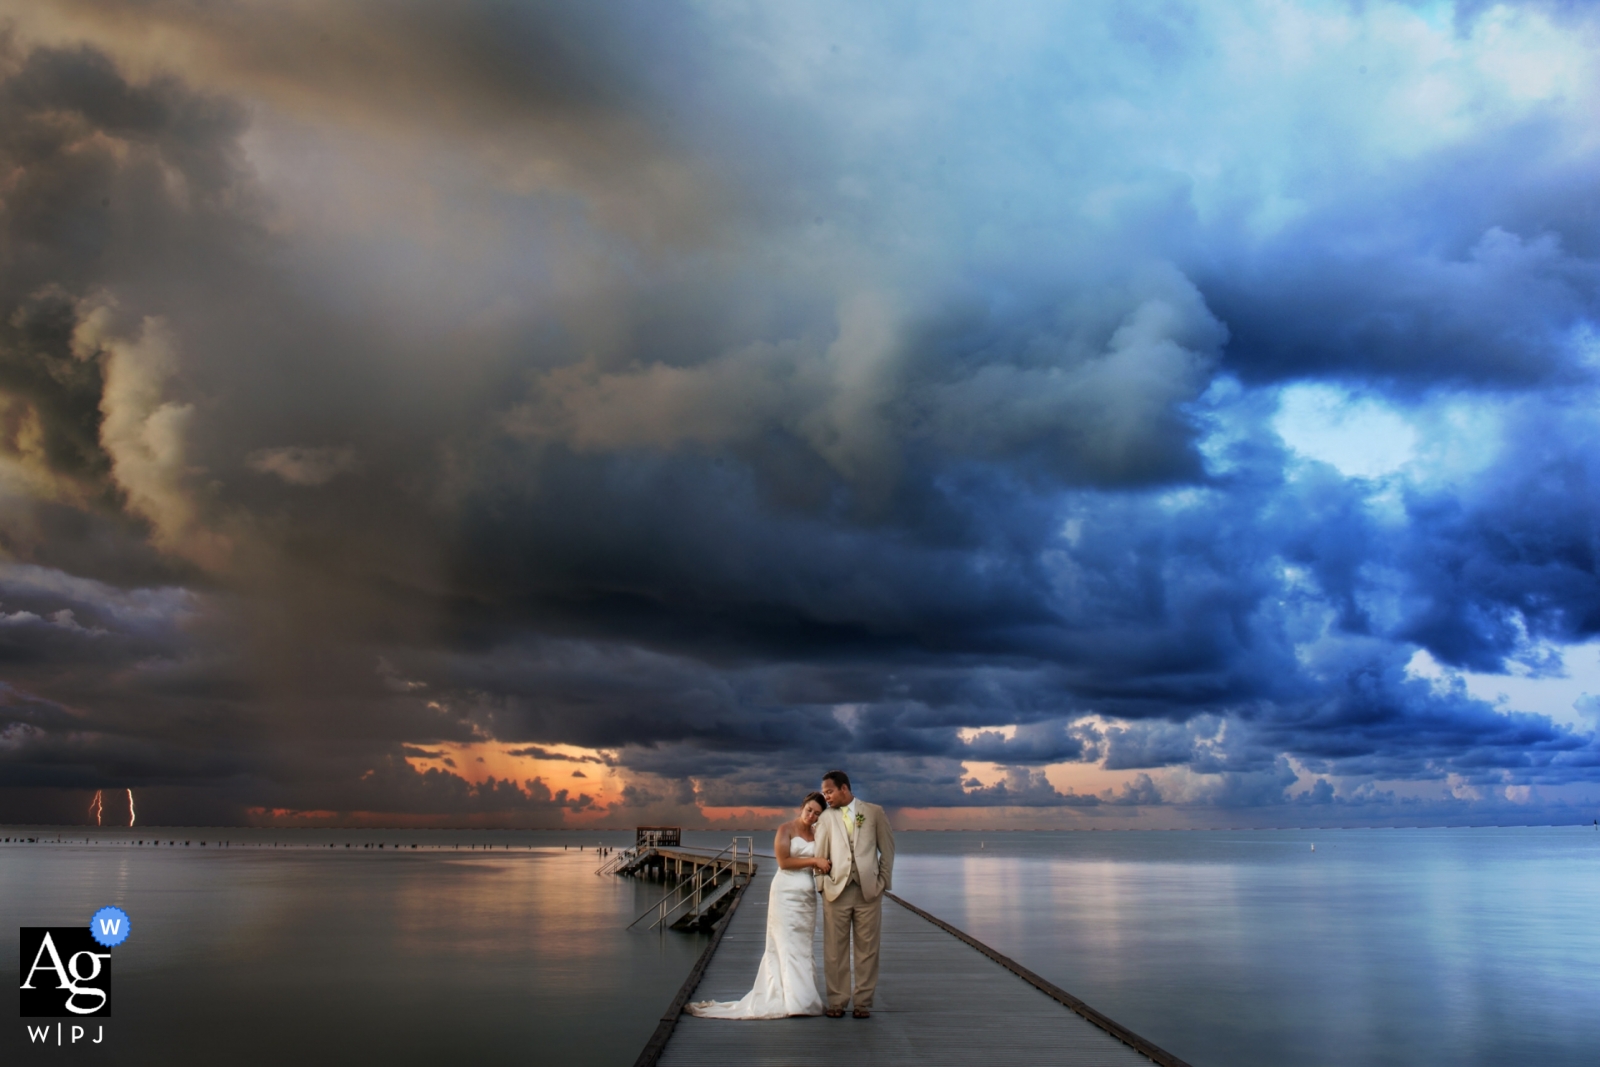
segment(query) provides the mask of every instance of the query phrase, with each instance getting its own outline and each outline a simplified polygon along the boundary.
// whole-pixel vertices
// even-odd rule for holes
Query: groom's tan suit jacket
[[[852,834],[846,832],[843,809],[827,809],[817,823],[817,856],[831,860],[831,871],[818,877],[826,899],[831,902],[837,899],[849,883],[852,873],[856,875],[864,898],[869,901],[876,899],[883,891],[892,889],[892,872],[894,860],[894,843],[892,830],[882,808],[856,798],[854,802],[861,821]]]

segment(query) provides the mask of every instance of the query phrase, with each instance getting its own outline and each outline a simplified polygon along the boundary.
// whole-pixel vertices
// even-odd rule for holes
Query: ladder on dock
[[[646,929],[658,929],[669,923],[673,928],[685,929],[700,925],[722,906],[736,887],[749,881],[755,871],[752,837],[735,837],[729,845],[712,856],[695,858],[692,871],[664,894],[662,898],[635,918],[627,927],[631,929],[647,918],[656,917]]]
[[[607,857],[595,871],[595,875],[620,874],[630,873],[631,867],[643,859],[644,850],[639,848],[629,848]]]

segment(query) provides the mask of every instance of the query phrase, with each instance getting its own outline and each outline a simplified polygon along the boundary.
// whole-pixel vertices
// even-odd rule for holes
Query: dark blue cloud
[[[308,27],[201,21],[163,6],[145,13],[209,61],[151,58],[85,13],[82,47],[34,47],[27,19],[5,45],[0,161],[16,177],[0,210],[0,549],[0,783],[7,795],[134,784],[174,816],[261,807],[540,820],[593,810],[590,797],[409,767],[441,745],[490,740],[546,760],[557,744],[593,748],[626,777],[625,812],[792,804],[829,765],[847,764],[871,797],[902,808],[978,807],[1114,818],[1152,807],[1291,809],[1307,820],[1504,811],[1497,797],[1563,812],[1600,786],[1600,748],[1578,713],[1484,702],[1453,672],[1557,674],[1572,648],[1600,636],[1595,400],[1600,399],[1600,241],[1594,223],[1592,14],[1580,5],[1522,4],[1494,16],[1462,2],[1449,25],[1406,3],[1262,10],[1246,29],[1213,10],[1116,4],[1010,10],[817,7],[669,18],[653,7],[343,8],[288,71],[261,37]],[[1091,792],[1052,785],[1092,766],[1122,783]],[[1452,57],[1434,68],[1417,59],[1422,37]]]

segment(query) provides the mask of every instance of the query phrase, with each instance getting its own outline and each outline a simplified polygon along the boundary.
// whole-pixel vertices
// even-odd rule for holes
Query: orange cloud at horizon
[[[624,780],[606,753],[571,745],[530,745],[492,741],[463,744],[451,743],[412,747],[405,760],[418,773],[435,770],[459,777],[477,786],[491,778],[521,784],[537,778],[554,794],[566,789],[569,796],[589,795],[595,803],[584,811],[564,813],[563,822],[593,823],[608,820],[611,807],[621,802]]]
[[[793,813],[777,807],[714,807],[702,806],[698,809],[713,829],[732,827],[743,828],[775,829],[779,825],[793,817]]]
[[[312,824],[325,825],[341,823],[353,818],[358,822],[364,822],[366,818],[374,817],[378,813],[366,812],[341,812],[330,810],[305,810],[277,807],[254,806],[246,808],[246,814],[253,824],[279,825],[287,821],[292,824]]]

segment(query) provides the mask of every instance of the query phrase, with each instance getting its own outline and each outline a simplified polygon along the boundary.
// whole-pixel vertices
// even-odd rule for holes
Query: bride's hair
[[[802,810],[806,804],[815,801],[822,811],[826,811],[828,806],[825,797],[819,792],[811,792],[802,800]]]

